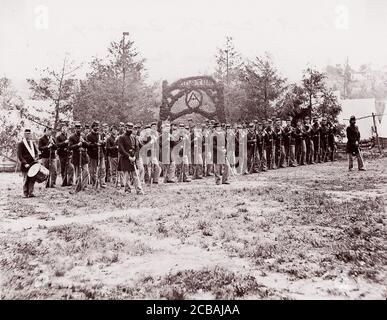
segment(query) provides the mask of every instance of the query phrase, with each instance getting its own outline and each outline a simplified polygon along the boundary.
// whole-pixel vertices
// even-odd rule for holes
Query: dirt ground
[[[124,194],[123,189],[87,190],[82,194],[72,195],[69,188],[46,189],[37,184],[36,198],[21,198],[22,179],[19,174],[0,173],[0,299],[272,299],[387,299],[387,245],[386,240],[387,158],[367,161],[367,172],[348,172],[346,161],[286,169],[245,176],[231,177],[231,185],[216,186],[213,178],[179,184],[145,187],[146,195]]]

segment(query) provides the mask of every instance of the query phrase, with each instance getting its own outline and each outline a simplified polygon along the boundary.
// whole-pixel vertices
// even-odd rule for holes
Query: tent
[[[356,116],[357,120],[357,125],[359,128],[362,139],[370,139],[374,134],[373,129],[374,125],[372,115],[373,112],[376,115],[375,120],[378,133],[379,137],[383,138],[387,138],[387,110],[385,107],[387,104],[387,100],[376,100],[374,97],[369,99],[344,99],[340,100],[342,108],[342,112],[338,116],[340,123],[347,125],[349,124],[348,118],[352,115]]]

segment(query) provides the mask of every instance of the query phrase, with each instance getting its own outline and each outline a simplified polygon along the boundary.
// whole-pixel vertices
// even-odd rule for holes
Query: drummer
[[[17,148],[17,155],[21,165],[21,171],[23,175],[23,191],[24,197],[36,197],[33,193],[34,189],[35,179],[28,177],[27,173],[30,167],[33,163],[37,161],[38,157],[38,149],[34,143],[31,138],[31,129],[27,128],[24,131],[24,137],[21,142],[18,143]]]

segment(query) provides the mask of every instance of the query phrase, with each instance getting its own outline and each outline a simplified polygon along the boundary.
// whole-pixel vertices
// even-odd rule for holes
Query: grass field
[[[387,299],[387,244],[386,240],[387,158],[367,161],[367,172],[347,172],[346,161],[272,171],[267,173],[231,178],[232,185],[215,186],[213,177],[189,183],[146,187],[147,196],[138,196],[111,188],[104,190],[88,190],[81,194],[71,195],[68,188],[44,189],[42,184],[37,187],[36,198],[25,199],[21,197],[21,177],[17,174],[0,173],[0,299],[140,299],[144,298],[169,299],[378,299]]]

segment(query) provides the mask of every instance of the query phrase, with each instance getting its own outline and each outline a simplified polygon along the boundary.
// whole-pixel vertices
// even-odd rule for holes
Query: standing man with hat
[[[324,117],[321,122],[320,129],[320,135],[321,151],[322,155],[321,156],[322,160],[320,161],[324,162],[327,162],[327,156],[329,152],[329,142],[328,144],[329,129],[327,123],[327,119]]]
[[[267,126],[265,130],[265,145],[266,149],[267,165],[268,169],[271,170],[275,169],[275,161],[274,157],[275,153],[275,143],[274,145],[275,134],[273,129],[272,120],[268,118],[267,122]]]
[[[284,168],[285,166],[285,160],[286,156],[285,152],[284,139],[285,135],[282,127],[281,120],[280,118],[276,118],[275,126],[274,130],[275,136],[275,159],[276,167],[279,168]]]
[[[304,134],[306,149],[306,164],[314,164],[314,145],[312,137],[312,128],[311,124],[310,119],[307,115],[304,120]]]
[[[56,155],[55,151],[57,148],[52,136],[52,129],[47,126],[44,130],[44,135],[39,139],[38,146],[39,150],[41,153],[42,164],[49,170],[49,177],[46,184],[46,188],[54,188],[56,184],[57,173],[56,162]]]
[[[125,133],[118,138],[118,151],[120,155],[120,165],[121,169],[124,173],[124,178],[125,192],[131,192],[130,185],[130,180],[133,179],[133,184],[136,190],[137,194],[144,194],[138,174],[136,163],[136,154],[138,151],[138,145],[136,139],[132,133],[134,127],[132,123],[127,123]]]
[[[249,126],[247,133],[247,171],[243,172],[243,174],[248,174],[257,173],[256,168],[256,163],[257,143],[257,137],[254,123],[250,123]]]
[[[106,150],[111,180],[114,186],[118,187],[118,179],[117,175],[118,161],[118,154],[117,135],[118,129],[116,125],[112,125],[110,129],[110,135],[107,139],[106,144]]]
[[[74,165],[76,180],[76,186],[75,193],[85,189],[88,183],[89,177],[88,164],[89,160],[86,151],[88,144],[85,140],[82,135],[82,127],[80,122],[75,122],[74,125],[75,132],[69,137],[69,144],[68,148],[72,153],[72,164]]]
[[[59,158],[61,171],[62,182],[62,186],[70,186],[73,184],[74,174],[74,168],[70,161],[71,152],[68,148],[69,143],[68,134],[68,122],[62,122],[61,126],[60,133],[56,138],[56,144],[58,148],[57,150],[57,154]]]
[[[366,171],[364,164],[364,161],[361,153],[360,146],[360,140],[361,136],[358,128],[356,125],[356,117],[351,115],[350,120],[350,124],[347,128],[346,130],[347,138],[347,149],[349,164],[349,171],[353,171],[353,157],[354,155],[357,159],[358,165],[358,170],[361,171]]]
[[[23,191],[24,197],[35,197],[34,192],[33,194],[34,189],[35,179],[32,177],[28,177],[27,173],[30,167],[33,163],[37,161],[38,157],[38,149],[34,143],[31,138],[31,129],[27,128],[24,131],[24,137],[21,142],[18,143],[17,148],[17,156],[20,163],[20,166],[23,177]]]
[[[105,183],[110,182],[111,178],[110,172],[110,166],[107,153],[106,144],[108,137],[110,136],[109,131],[110,131],[109,126],[107,123],[103,123],[102,125],[102,129],[101,138],[104,144],[101,148],[102,149],[104,154],[105,170]]]
[[[313,162],[316,163],[321,163],[321,156],[320,151],[321,147],[320,128],[320,126],[318,122],[318,118],[316,117],[313,118],[313,123],[311,127],[311,133],[314,149]]]
[[[100,122],[95,120],[92,124],[92,131],[87,135],[86,139],[89,145],[87,150],[90,159],[90,163],[89,167],[91,179],[91,184],[95,186],[99,186],[102,188],[106,188],[105,178],[106,172],[105,162],[103,149],[102,147],[106,144],[101,140],[101,135],[99,131],[99,126]]]
[[[224,184],[229,184],[229,171],[230,169],[228,161],[227,162],[226,145],[227,145],[225,133],[221,129],[221,125],[218,123],[214,123],[214,132],[212,136],[213,147],[212,158],[214,165],[214,169],[215,181],[217,185]]]

